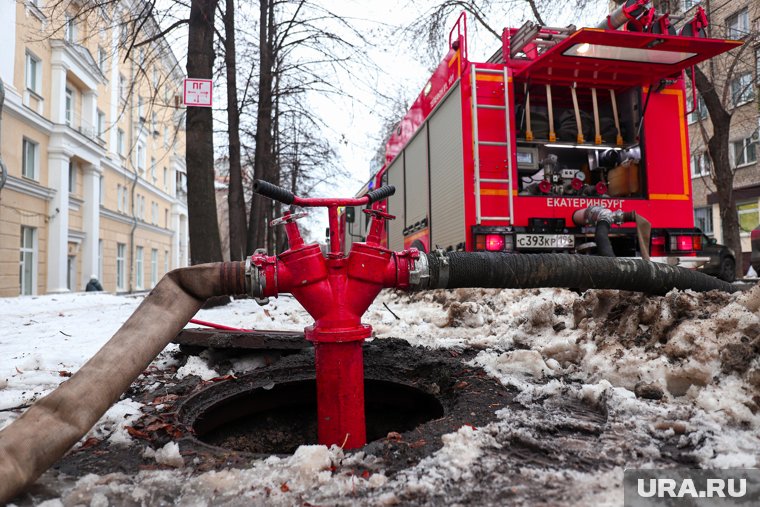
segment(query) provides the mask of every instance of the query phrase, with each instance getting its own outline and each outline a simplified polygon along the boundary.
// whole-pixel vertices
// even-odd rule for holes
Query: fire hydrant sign
[[[194,79],[186,78],[184,81],[184,85],[183,102],[185,106],[192,107],[212,107],[212,96],[213,82],[209,79]]]

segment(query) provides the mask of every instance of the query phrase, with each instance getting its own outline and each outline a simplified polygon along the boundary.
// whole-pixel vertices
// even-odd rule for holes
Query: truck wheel
[[[736,268],[734,259],[726,256],[721,261],[718,277],[720,279],[730,283],[734,281],[736,277],[735,268]]]
[[[419,240],[415,240],[412,244],[411,246],[416,249],[423,253],[427,253],[427,252],[423,243]]]

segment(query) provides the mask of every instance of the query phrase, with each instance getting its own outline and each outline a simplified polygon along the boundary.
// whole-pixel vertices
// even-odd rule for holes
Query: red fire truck
[[[695,64],[736,47],[740,42],[704,38],[705,20],[703,10],[677,35],[666,16],[645,8],[648,0],[629,0],[598,28],[550,28],[527,23],[519,29],[504,29],[501,48],[485,63],[468,60],[466,18],[463,12],[449,35],[449,51],[387,142],[385,164],[357,195],[386,184],[395,185],[396,195],[375,206],[396,217],[387,224],[387,246],[394,251],[412,247],[427,252],[434,248],[449,250],[527,252],[569,252],[641,257],[698,268],[710,259],[701,254],[704,236],[694,226],[689,165],[690,157],[686,116],[692,105],[684,85],[683,72]],[[350,208],[342,217],[348,245],[365,237],[368,219]],[[605,221],[604,238],[598,236]]]

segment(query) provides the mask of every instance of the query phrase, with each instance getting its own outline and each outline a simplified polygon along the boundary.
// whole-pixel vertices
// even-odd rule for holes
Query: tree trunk
[[[272,173],[272,97],[273,71],[272,39],[273,25],[273,0],[261,0],[260,5],[260,32],[259,36],[260,50],[260,61],[256,140],[256,148],[254,158],[254,178],[270,180]],[[248,227],[248,239],[247,251],[251,252],[257,248],[266,246],[266,221],[267,215],[271,215],[271,204],[268,199],[254,194],[252,202]]]
[[[235,37],[235,30],[234,15],[235,11],[234,0],[226,0],[226,10],[224,18],[225,30],[225,57],[227,84],[227,103],[229,154],[229,174],[228,205],[230,261],[243,260],[248,252],[246,250],[246,208],[243,190],[241,160],[241,152],[239,128],[240,118],[237,96]]]
[[[696,87],[703,99],[709,114],[713,129],[707,145],[713,167],[711,176],[716,188],[716,192],[718,196],[719,212],[721,220],[722,240],[723,244],[732,249],[736,256],[736,273],[738,277],[743,275],[741,242],[737,209],[733,192],[734,180],[734,173],[731,167],[729,155],[729,140],[732,115],[725,108],[718,94],[715,86],[699,67],[695,67],[694,77]]]
[[[214,162],[212,114],[211,108],[199,107],[188,107],[186,126],[186,159],[188,178],[188,205],[189,237],[191,253],[191,264],[196,264],[222,261],[222,255],[217,217],[217,211],[214,187]],[[213,21],[217,0],[192,0],[189,22],[187,73],[190,78],[200,78],[211,79],[214,59],[213,37],[214,33]]]

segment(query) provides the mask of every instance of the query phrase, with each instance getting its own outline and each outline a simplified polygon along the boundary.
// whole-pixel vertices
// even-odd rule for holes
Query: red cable
[[[212,328],[222,330],[232,331],[247,332],[251,332],[254,330],[248,329],[238,328],[210,322],[200,320],[196,319],[190,319],[189,323],[192,323]]]

